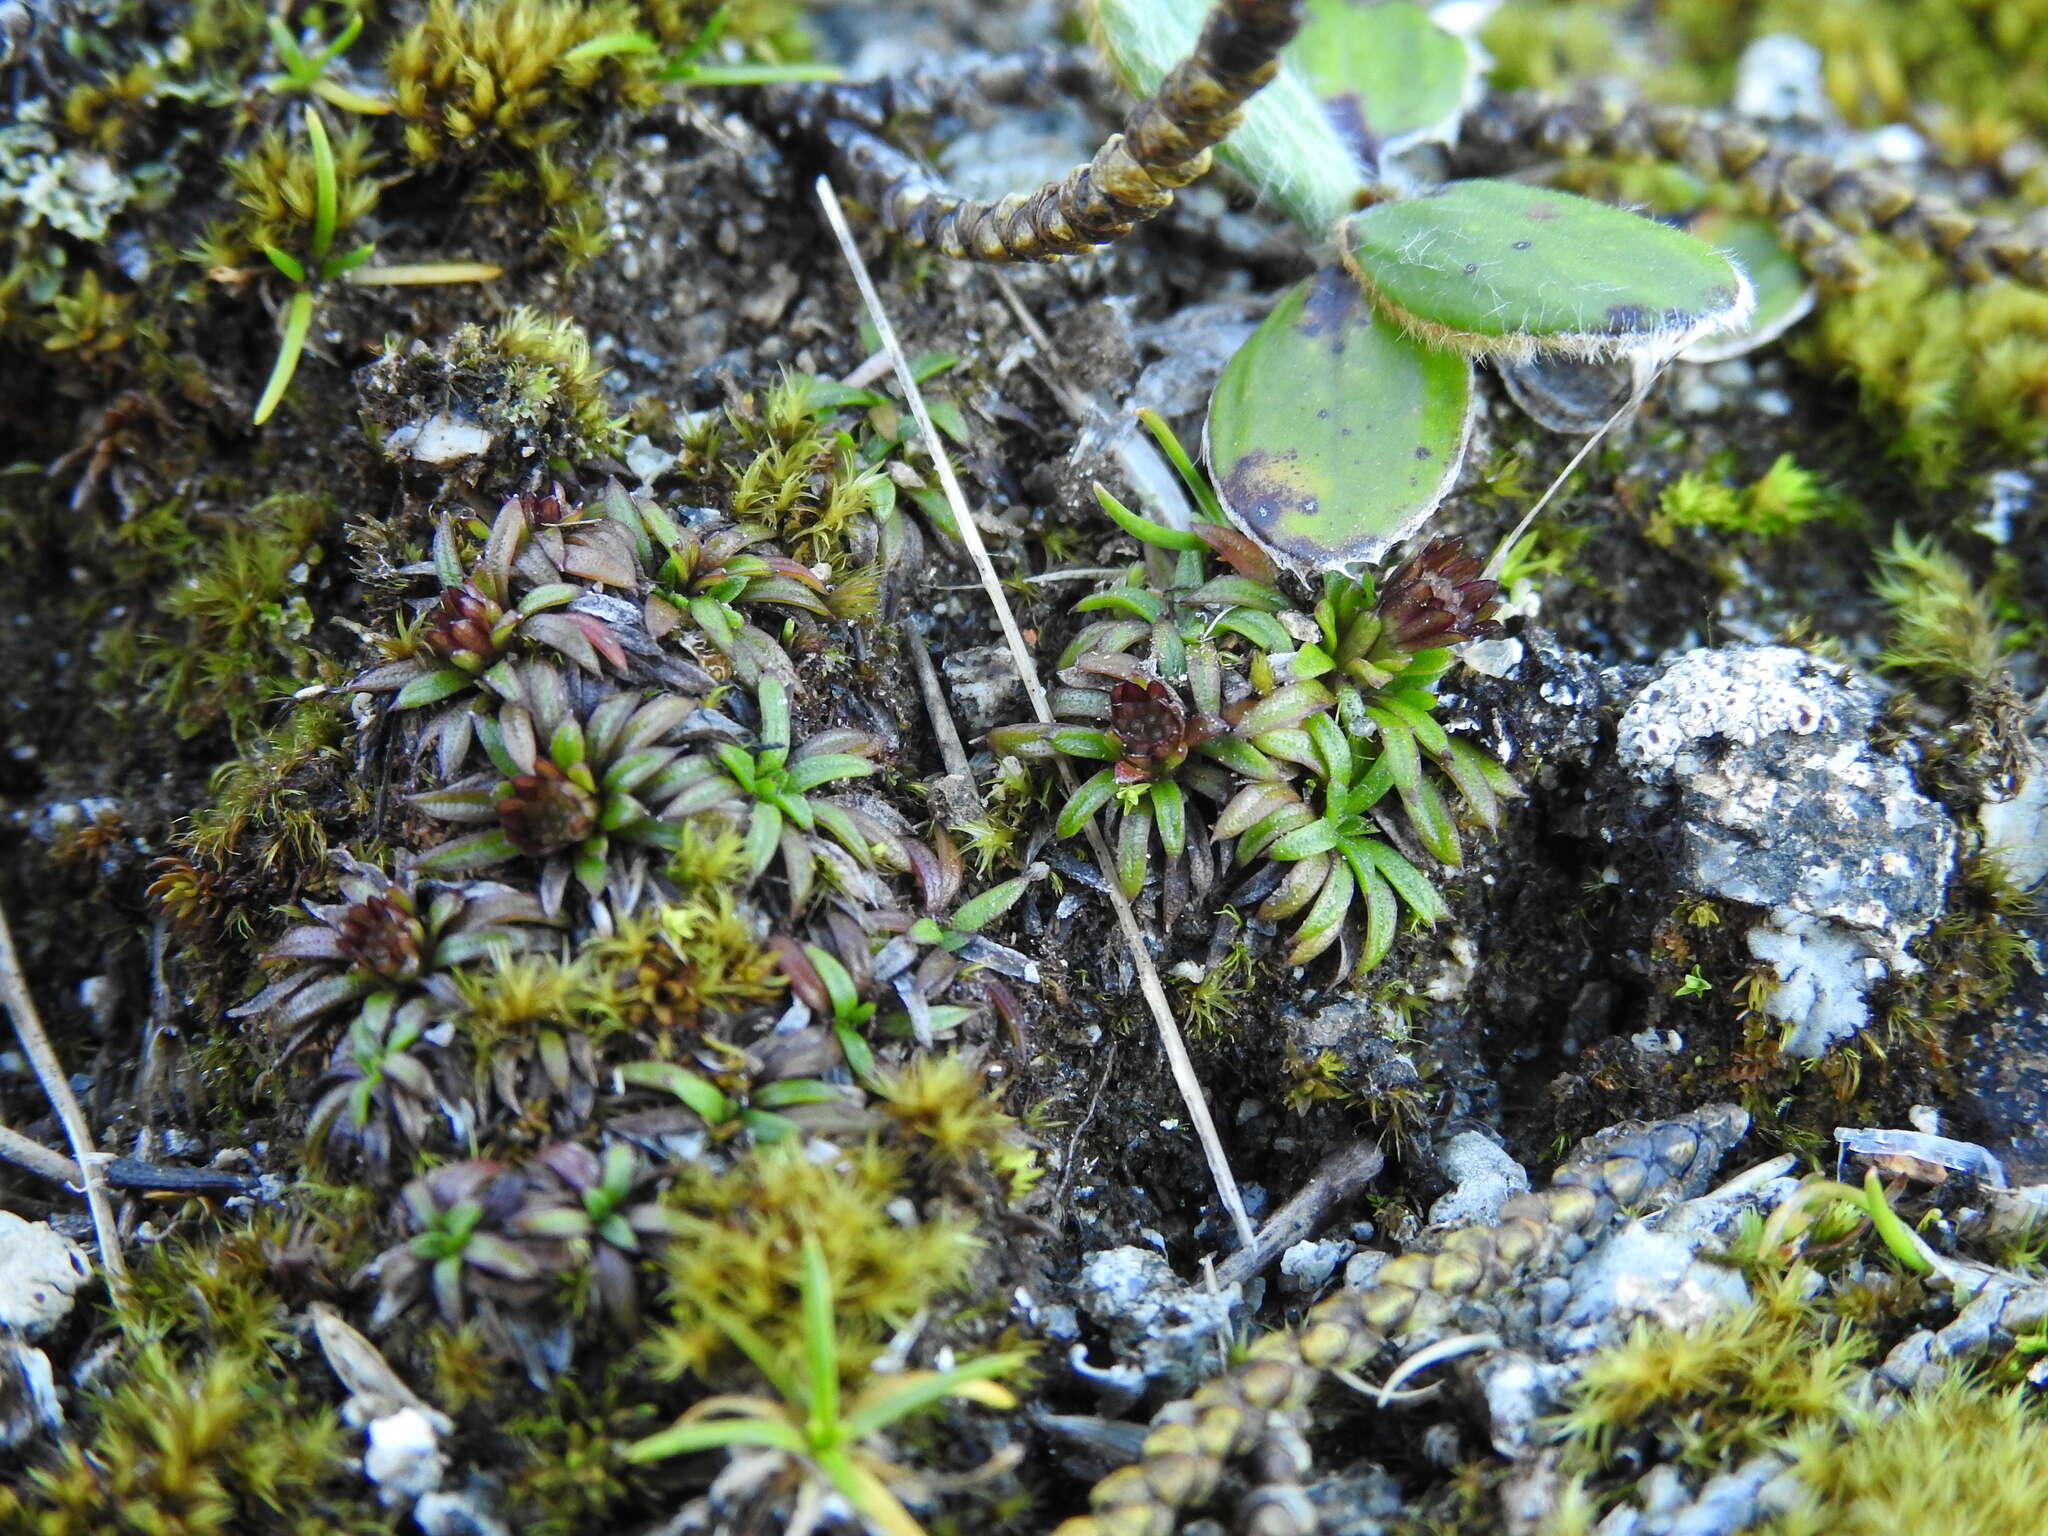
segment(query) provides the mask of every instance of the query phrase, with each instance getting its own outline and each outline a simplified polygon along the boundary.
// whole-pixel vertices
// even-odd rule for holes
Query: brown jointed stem
[[[850,193],[873,209],[885,228],[915,246],[932,248],[949,257],[994,261],[1046,261],[1112,242],[1172,204],[1173,192],[1207,172],[1211,149],[1234,129],[1244,106],[1276,73],[1278,56],[1300,27],[1300,0],[1219,0],[1209,13],[1194,51],[1168,74],[1155,95],[1137,104],[1090,162],[1035,190],[990,202],[959,197],[869,126],[843,117],[822,125]]]
[[[1260,1489],[1251,1512],[1259,1536],[1307,1536],[1315,1530],[1313,1509],[1288,1491],[1307,1469],[1285,1466],[1289,1438],[1324,1372],[1362,1369],[1394,1338],[1445,1325],[1462,1303],[1497,1293],[1529,1274],[1581,1255],[1624,1208],[1702,1193],[1719,1162],[1748,1129],[1748,1115],[1733,1105],[1711,1105],[1677,1120],[1619,1126],[1586,1141],[1545,1192],[1517,1195],[1504,1204],[1498,1224],[1455,1231],[1433,1252],[1406,1253],[1385,1263],[1368,1289],[1340,1292],[1311,1308],[1300,1327],[1258,1339],[1243,1363],[1155,1415],[1140,1461],[1102,1478],[1091,1492],[1092,1514],[1061,1523],[1054,1536],[1172,1536],[1181,1512],[1210,1497],[1230,1460],[1256,1454]]]

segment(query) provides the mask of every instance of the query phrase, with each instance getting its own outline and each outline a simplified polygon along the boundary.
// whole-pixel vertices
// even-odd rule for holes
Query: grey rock
[[[42,1338],[72,1312],[75,1291],[91,1277],[92,1267],[82,1248],[44,1222],[33,1222],[0,1210],[0,1332],[31,1340]]]
[[[1529,1173],[1485,1133],[1470,1129],[1450,1138],[1439,1151],[1440,1168],[1456,1186],[1432,1205],[1428,1218],[1433,1226],[1447,1228],[1491,1224],[1497,1220],[1501,1206],[1510,1196],[1530,1190]]]
[[[987,645],[954,652],[943,659],[941,669],[960,730],[964,736],[977,736],[996,726],[1028,717],[1023,685],[1006,645]]]
[[[1365,1461],[1308,1484],[1306,1493],[1317,1514],[1320,1536],[1381,1536],[1390,1522],[1401,1514],[1405,1503],[1399,1483],[1381,1466]]]
[[[1493,1447],[1502,1455],[1512,1458],[1550,1443],[1555,1430],[1547,1421],[1563,1409],[1565,1389],[1576,1376],[1572,1367],[1545,1362],[1525,1352],[1509,1350],[1489,1356],[1475,1372],[1486,1403]]]
[[[1285,1288],[1297,1294],[1314,1294],[1325,1285],[1338,1266],[1355,1251],[1352,1243],[1333,1239],[1300,1241],[1289,1248],[1280,1257],[1279,1268]]]
[[[1819,123],[1830,115],[1822,77],[1822,50],[1802,38],[1786,33],[1774,33],[1755,38],[1743,51],[1738,62],[1732,108],[1738,116],[1771,122],[1800,121]]]
[[[1913,969],[1905,945],[1941,914],[1956,832],[1941,810],[1917,791],[1905,764],[1876,750],[1869,740],[1881,699],[1867,680],[1787,646],[1689,651],[1634,695],[1617,728],[1618,753],[1646,808],[1675,807],[1675,882],[1687,889],[1769,910],[1769,920],[1749,936],[1752,952],[1776,966],[1782,983],[1767,1009],[1793,1026],[1784,1050],[1794,1056],[1814,1055],[1868,1021],[1864,995],[1872,980]]]
[[[1550,1345],[1561,1353],[1576,1354],[1616,1343],[1637,1318],[1683,1330],[1749,1301],[1747,1287],[1737,1272],[1699,1257],[1711,1233],[1653,1230],[1643,1222],[1630,1222],[1593,1250],[1569,1272],[1570,1296],[1561,1316],[1547,1332]]]
[[[42,1350],[0,1335],[0,1451],[10,1451],[33,1440],[46,1431],[61,1433],[65,1425],[62,1410],[56,1395],[51,1364]]]
[[[1182,1395],[1214,1371],[1219,1340],[1226,1339],[1243,1304],[1242,1287],[1236,1284],[1212,1290],[1182,1282],[1159,1253],[1128,1245],[1087,1254],[1074,1283],[1074,1300],[1085,1314],[1106,1329],[1119,1361],[1135,1367],[1146,1383],[1170,1396]]]

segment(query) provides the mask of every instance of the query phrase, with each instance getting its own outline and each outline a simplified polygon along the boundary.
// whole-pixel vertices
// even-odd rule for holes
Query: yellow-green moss
[[[2040,1416],[2035,1395],[2022,1389],[2000,1390],[1952,1377],[1930,1390],[1878,1408],[1856,1408],[1839,1427],[1805,1426],[1785,1442],[1802,1495],[1799,1506],[1761,1528],[1769,1536],[1892,1536],[1904,1532],[1940,1532],[1944,1536],[2011,1536],[2048,1529],[2048,1427]]]
[[[662,1376],[705,1375],[728,1351],[725,1332],[706,1310],[708,1306],[757,1330],[773,1348],[794,1355],[799,1347],[799,1260],[804,1237],[817,1238],[831,1276],[842,1378],[862,1373],[893,1329],[964,1280],[978,1244],[971,1221],[945,1214],[907,1215],[897,1203],[907,1192],[901,1159],[877,1146],[853,1147],[831,1161],[813,1161],[807,1149],[793,1142],[760,1149],[722,1173],[687,1165],[662,1201],[677,1215],[679,1230],[663,1256],[672,1321],[654,1329],[647,1349]]]

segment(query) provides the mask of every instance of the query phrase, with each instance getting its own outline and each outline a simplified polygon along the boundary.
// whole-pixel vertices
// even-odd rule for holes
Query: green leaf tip
[[[1420,338],[1473,355],[1525,358],[1546,351],[1591,358],[1645,353],[1674,355],[1701,338],[1742,325],[1755,306],[1748,276],[1728,257],[1681,231],[1636,214],[1554,189],[1496,180],[1455,181],[1415,197],[1376,205],[1348,218],[1340,231],[1343,259],[1383,312]]]
[[[1233,522],[1298,573],[1371,565],[1423,523],[1452,487],[1463,464],[1473,408],[1471,369],[1465,356],[1420,342],[1377,313],[1346,271],[1330,265],[1289,292],[1226,367],[1213,394],[1205,434],[1208,457],[1223,504]]]
[[[1478,75],[1469,45],[1437,24],[1424,7],[1409,0],[1363,3],[1359,0],[1307,0],[1303,27],[1289,51],[1339,133],[1362,164],[1376,166],[1406,144],[1418,140],[1455,141],[1460,118],[1476,96]]]

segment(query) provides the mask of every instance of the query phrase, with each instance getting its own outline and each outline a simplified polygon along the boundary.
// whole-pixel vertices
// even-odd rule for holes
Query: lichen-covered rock
[[[91,1277],[91,1265],[79,1246],[43,1222],[33,1222],[0,1210],[0,1332],[37,1340],[71,1314],[74,1292]]]
[[[1074,1286],[1075,1299],[1085,1314],[1108,1330],[1113,1350],[1142,1380],[1112,1379],[1075,1361],[1082,1373],[1109,1387],[1151,1386],[1172,1395],[1184,1394],[1213,1370],[1218,1339],[1227,1339],[1244,1297],[1238,1284],[1211,1289],[1182,1282],[1162,1256],[1145,1248],[1125,1246],[1093,1252],[1085,1258]]]
[[[1876,749],[1869,738],[1881,700],[1867,680],[1788,646],[1692,650],[1672,663],[1635,696],[1620,720],[1617,751],[1647,810],[1673,809],[1673,884],[1690,891],[1766,909],[1770,917],[1750,933],[1751,952],[1774,966],[1781,982],[1767,1010],[1790,1025],[1783,1048],[1791,1056],[1816,1056],[1869,1021],[1864,996],[1873,980],[1914,968],[1905,946],[1940,915],[1955,846],[1955,830],[1939,808],[1919,793],[1905,763]]]

